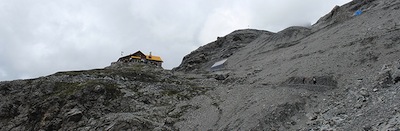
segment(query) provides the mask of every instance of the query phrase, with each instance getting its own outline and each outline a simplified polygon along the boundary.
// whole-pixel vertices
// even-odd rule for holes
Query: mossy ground
[[[80,92],[86,88],[87,89],[90,91],[92,91],[97,87],[103,87],[104,89],[104,95],[105,95],[111,98],[115,98],[122,94],[121,93],[118,89],[118,85],[115,83],[111,83],[102,81],[94,80],[89,80],[89,81],[82,83],[78,83],[60,82],[56,82],[55,85],[55,91],[54,95],[59,96],[63,98],[73,95],[79,92]]]
[[[55,76],[59,76],[66,75],[71,77],[80,76],[90,76],[96,78],[112,77],[110,78],[120,77],[125,78],[133,81],[152,82],[160,82],[161,80],[158,76],[161,72],[150,69],[145,69],[145,65],[134,65],[136,66],[123,67],[125,68],[117,69],[102,69],[84,70],[78,71],[58,72],[53,75]]]

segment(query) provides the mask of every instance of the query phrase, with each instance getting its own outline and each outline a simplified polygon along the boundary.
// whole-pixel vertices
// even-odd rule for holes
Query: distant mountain
[[[172,70],[165,70],[158,67],[141,63],[114,63],[107,68],[82,71],[59,72],[49,76],[34,79],[0,82],[0,130],[201,130],[400,130],[400,0],[354,0],[344,5],[336,7],[329,13],[319,19],[317,23],[309,27],[290,27],[276,33],[252,29],[237,30],[206,45],[185,56],[181,64]],[[221,65],[216,69],[210,69],[215,64]],[[361,15],[353,15],[357,11],[361,11]]]

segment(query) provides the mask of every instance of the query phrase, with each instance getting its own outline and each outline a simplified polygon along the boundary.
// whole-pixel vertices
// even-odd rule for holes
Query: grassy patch
[[[55,85],[55,93],[54,95],[64,98],[82,91],[83,89],[87,89],[92,92],[94,92],[94,90],[96,87],[97,86],[103,87],[104,91],[103,90],[104,95],[105,95],[110,98],[115,98],[121,95],[121,93],[118,89],[118,86],[114,83],[107,82],[103,81],[89,80],[89,81],[82,83],[78,83],[60,82],[56,82]]]
[[[177,94],[181,92],[182,91],[174,90],[166,90],[162,92],[163,95],[172,96]]]
[[[84,86],[79,86],[79,83],[75,83],[61,82],[56,82],[55,85],[55,90],[56,94],[54,95],[58,96],[63,97],[63,98],[69,96],[73,94],[77,91],[82,89],[83,87]]]
[[[144,66],[145,65],[138,65],[134,66],[126,67],[119,69],[95,69],[91,70],[75,71],[62,72],[58,72],[54,74],[56,76],[67,75],[72,77],[77,76],[84,76],[88,75],[88,76],[97,78],[100,77],[113,77],[120,76],[126,78],[130,80],[135,80],[145,82],[158,82],[161,80],[156,75],[160,73],[161,72],[156,72],[152,70],[145,70],[147,71],[142,70]]]
[[[190,86],[180,90],[176,89],[177,90],[165,90],[161,93],[164,95],[171,96],[175,96],[180,100],[189,100],[196,96],[204,94],[206,94],[204,93],[210,89],[209,87]],[[177,88],[179,88],[178,86]],[[182,86],[181,88],[183,88]]]
[[[91,80],[81,85],[82,86],[85,88],[88,88],[88,90],[93,91],[94,91],[97,86],[102,87],[104,87],[104,92],[101,92],[101,94],[105,93],[104,94],[107,98],[111,98],[112,99],[116,98],[122,94],[120,90],[119,92],[118,86],[117,84],[105,81]]]

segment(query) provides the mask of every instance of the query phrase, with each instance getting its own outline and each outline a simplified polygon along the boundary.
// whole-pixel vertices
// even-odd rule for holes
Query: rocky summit
[[[275,33],[266,31],[251,29],[237,30],[202,47],[185,56],[181,64],[172,70],[165,70],[159,67],[142,63],[114,63],[107,68],[78,71],[59,72],[48,76],[32,79],[0,82],[0,130],[112,130],[308,130],[400,130],[400,0],[354,0],[344,5],[336,7],[310,27],[291,27]]]

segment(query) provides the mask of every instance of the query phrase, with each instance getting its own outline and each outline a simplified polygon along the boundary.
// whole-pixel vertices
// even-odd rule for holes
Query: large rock
[[[174,71],[195,72],[199,72],[210,71],[211,66],[216,62],[224,59],[228,58],[243,47],[250,43],[256,39],[261,35],[270,35],[274,33],[266,31],[251,29],[245,29],[243,30],[238,30],[231,33],[223,37],[218,37],[216,41],[210,43],[205,45],[194,51],[184,57],[181,64],[177,67],[173,69]]]
[[[78,110],[80,109],[75,108],[73,109],[72,109],[68,112],[65,114],[65,116],[67,120],[68,121],[72,121],[77,122],[81,120],[82,116],[83,116],[82,111]]]

